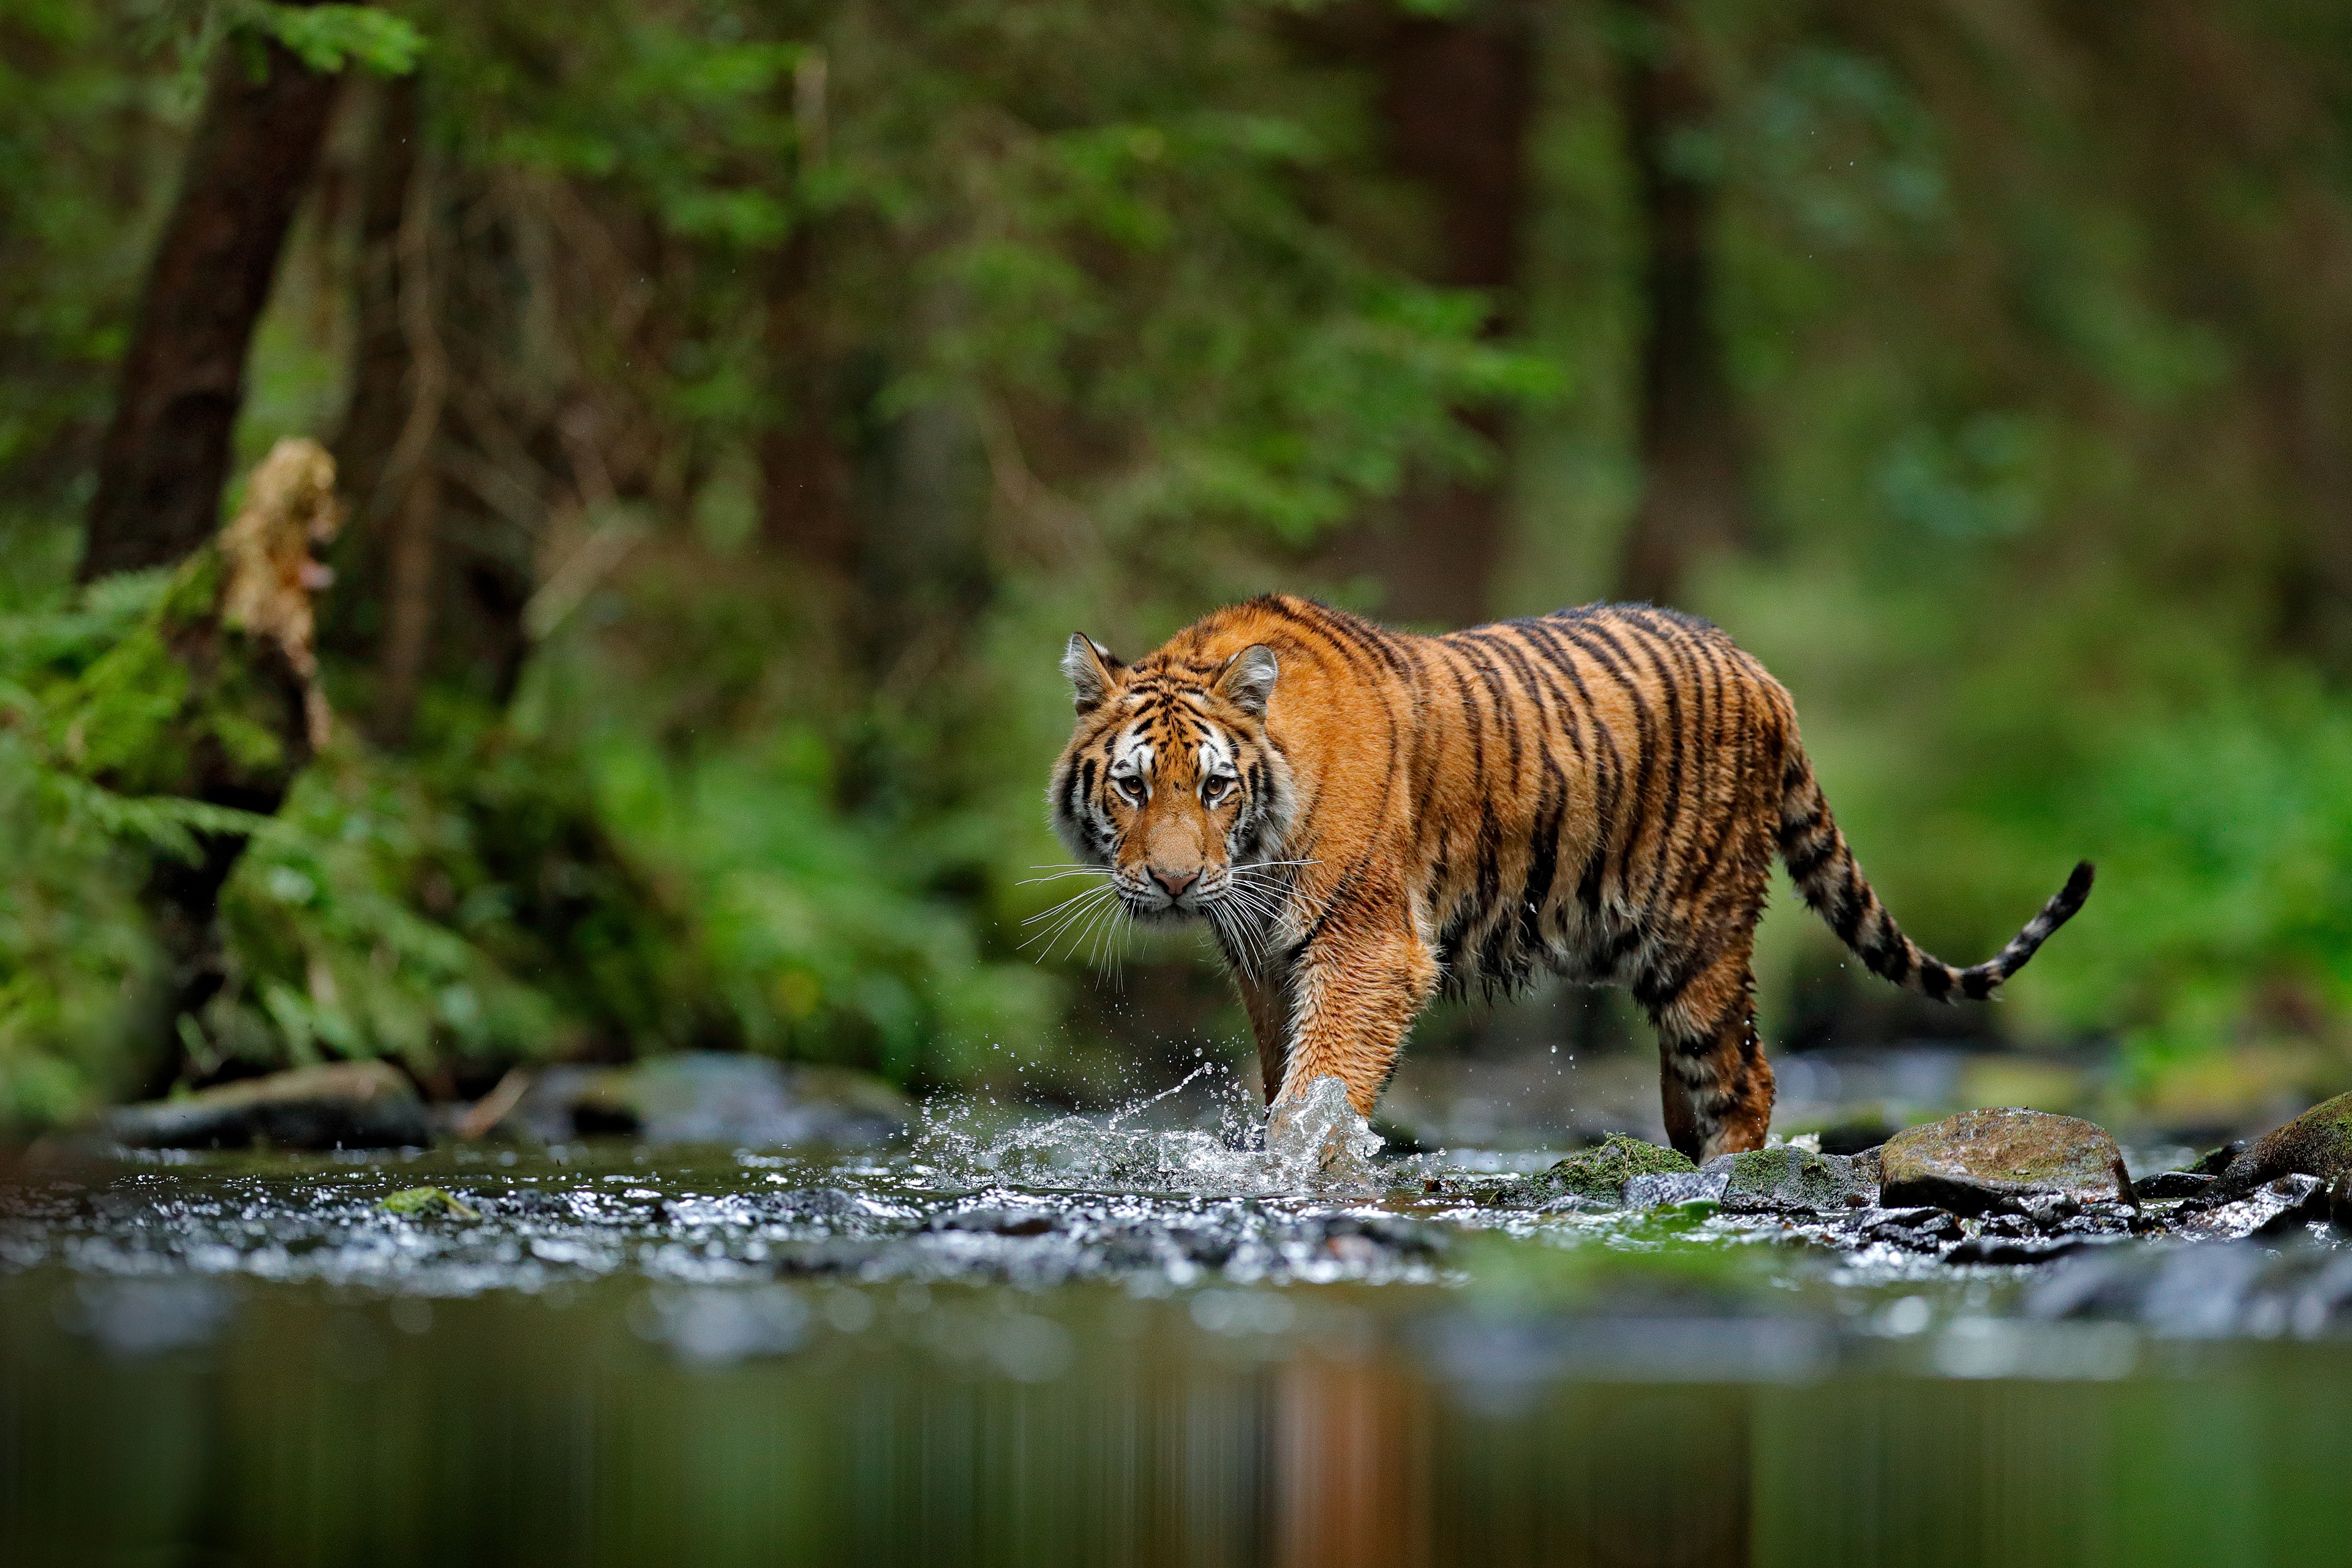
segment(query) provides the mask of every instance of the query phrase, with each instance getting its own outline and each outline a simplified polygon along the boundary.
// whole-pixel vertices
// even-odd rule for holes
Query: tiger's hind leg
[[[1721,1153],[1763,1147],[1774,1100],[1774,1075],[1762,1052],[1756,1027],[1749,933],[1744,932],[1677,984],[1637,984],[1636,996],[1655,1001],[1649,1010],[1659,1035],[1663,1116],[1673,1146],[1700,1163]]]

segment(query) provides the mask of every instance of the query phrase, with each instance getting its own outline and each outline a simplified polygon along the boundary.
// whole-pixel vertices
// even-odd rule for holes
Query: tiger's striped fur
[[[1756,1033],[1750,953],[1776,852],[1810,905],[1878,975],[1937,999],[1985,998],[2083,904],[2093,877],[2087,862],[1994,960],[1962,970],[1925,953],[1904,934],[1864,878],[1816,784],[1786,690],[1712,624],[1654,606],[1599,605],[1433,637],[1398,633],[1311,601],[1271,595],[1208,616],[1130,668],[1078,637],[1065,658],[1080,715],[1049,791],[1055,826],[1079,860],[1104,868],[1129,914],[1145,919],[1206,917],[1233,966],[1254,1026],[1268,1102],[1278,1109],[1323,1075],[1342,1078],[1357,1110],[1369,1115],[1418,1012],[1444,988],[1514,988],[1545,969],[1583,983],[1626,985],[1658,1028],[1665,1125],[1675,1146],[1696,1160],[1763,1143],[1774,1086]]]

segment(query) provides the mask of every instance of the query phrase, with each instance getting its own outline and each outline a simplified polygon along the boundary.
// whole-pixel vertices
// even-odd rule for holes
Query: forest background
[[[0,9],[0,1126],[24,1132],[124,1098],[326,1058],[390,1056],[442,1097],[478,1094],[514,1062],[716,1047],[861,1065],[901,1081],[1082,1100],[1246,1033],[1197,942],[1130,942],[1113,985],[1098,931],[1023,945],[1055,894],[1041,786],[1070,715],[1055,658],[1074,628],[1131,656],[1221,601],[1278,586],[1430,628],[1624,595],[1717,618],[1792,689],[1830,796],[1879,889],[1926,945],[1965,963],[1990,952],[2083,857],[2102,866],[2093,904],[1996,1007],[1932,1017],[1852,978],[1827,935],[1780,900],[1759,959],[1768,1033],[1780,1048],[1954,1028],[2028,1047],[2105,1042],[2143,1104],[2337,1090],[2352,1058],[2352,12],[2317,0],[1650,0],[1318,5],[1310,0],[404,0],[373,8],[190,0],[8,0]],[[221,721],[192,752],[190,653],[172,607],[252,464],[289,434],[332,449],[347,512],[317,631],[324,735]],[[1624,1021],[1541,999],[1532,1026],[1595,1042]],[[1474,1010],[1434,1020],[1418,1050],[1474,1049],[1496,1026]]]

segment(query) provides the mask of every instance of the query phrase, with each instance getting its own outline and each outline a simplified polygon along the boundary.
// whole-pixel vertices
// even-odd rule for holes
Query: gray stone
[[[2220,1191],[2231,1196],[2240,1195],[2280,1177],[2295,1174],[2312,1175],[2326,1183],[2352,1178],[2352,1092],[2325,1101],[2263,1137],[2233,1158],[2220,1178]]]
[[[367,1060],[299,1068],[205,1089],[184,1097],[114,1109],[101,1122],[104,1133],[124,1146],[153,1148],[236,1148],[260,1143],[303,1150],[386,1148],[426,1145],[432,1139],[425,1109],[406,1076],[385,1061]]]
[[[1785,1145],[1720,1157],[1707,1165],[1708,1173],[1721,1172],[1727,1179],[1722,1201],[1726,1213],[1822,1214],[1871,1206],[1874,1194],[1869,1184],[1856,1175],[1853,1160]]]
[[[1963,1214],[1979,1214],[2003,1205],[2063,1195],[2081,1204],[2130,1202],[2130,1183],[2118,1148],[2105,1130],[2080,1119],[2012,1108],[1969,1111],[1897,1134],[1881,1151],[1881,1201],[1890,1206],[1931,1205]]]
[[[1622,1201],[1627,1207],[1643,1209],[1697,1202],[1721,1202],[1728,1181],[1728,1172],[1706,1170],[1681,1173],[1638,1175],[1627,1180],[1622,1189]]]

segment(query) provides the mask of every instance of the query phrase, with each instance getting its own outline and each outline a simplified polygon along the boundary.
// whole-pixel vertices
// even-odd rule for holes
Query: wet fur
[[[1904,935],[1863,877],[1815,782],[1785,689],[1710,623],[1648,605],[1595,605],[1430,637],[1395,632],[1310,601],[1272,595],[1211,615],[1130,668],[1079,637],[1064,662],[1077,695],[1079,721],[1050,784],[1055,827],[1081,862],[1105,869],[1137,918],[1209,918],[1234,970],[1257,1041],[1268,1103],[1279,1107],[1326,1074],[1344,1079],[1356,1110],[1370,1114],[1415,1016],[1442,990],[1513,990],[1542,971],[1629,989],[1658,1029],[1664,1121],[1674,1145],[1696,1159],[1763,1144],[1775,1091],[1755,1028],[1750,952],[1777,853],[1806,901],[1878,975],[1937,999],[1984,998],[2081,906],[2092,880],[2087,862],[1993,961],[1961,970],[1923,952]]]

